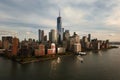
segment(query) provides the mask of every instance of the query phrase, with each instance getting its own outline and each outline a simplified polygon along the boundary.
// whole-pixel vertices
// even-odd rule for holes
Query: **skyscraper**
[[[70,37],[70,35],[69,30],[65,30],[63,37],[63,39],[68,41]]]
[[[2,47],[5,49],[10,49],[12,44],[13,37],[11,36],[3,36],[2,39]]]
[[[57,34],[56,30],[52,29],[50,33],[49,34],[49,38],[51,42],[56,43],[57,41]]]
[[[61,28],[61,42],[63,40],[64,28]]]
[[[62,41],[61,40],[62,34],[62,22],[60,14],[60,10],[59,12],[59,16],[57,18],[57,32],[58,42]]]
[[[39,28],[38,33],[39,36],[37,37],[39,38],[39,42],[43,42],[44,40],[44,30],[40,30]]]
[[[19,39],[15,37],[13,38],[12,49],[12,56],[16,56],[18,51],[19,41]]]
[[[91,34],[88,34],[88,40],[90,43],[91,39]]]

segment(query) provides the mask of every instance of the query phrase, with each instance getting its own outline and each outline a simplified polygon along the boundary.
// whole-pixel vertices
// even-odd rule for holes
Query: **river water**
[[[96,52],[87,52],[87,55],[85,56],[76,56],[78,55],[64,56],[58,57],[57,59],[46,61],[34,63],[24,64],[25,65],[17,63],[5,58],[1,57],[0,58],[0,80],[120,80],[120,48],[115,48],[117,49],[112,49]],[[81,61],[83,58],[83,63],[81,63]]]

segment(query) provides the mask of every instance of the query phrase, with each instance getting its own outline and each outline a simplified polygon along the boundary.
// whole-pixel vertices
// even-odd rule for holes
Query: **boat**
[[[86,52],[79,52],[76,54],[81,55],[86,55]]]
[[[84,60],[80,55],[79,56],[78,54],[77,58],[82,64]]]

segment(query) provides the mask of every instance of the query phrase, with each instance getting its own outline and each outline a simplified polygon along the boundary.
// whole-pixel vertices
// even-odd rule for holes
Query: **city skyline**
[[[119,7],[120,9],[119,3],[120,1],[118,0],[113,1],[111,0],[105,0],[107,1],[101,0],[102,1],[95,0],[91,0],[87,1],[87,0],[84,1],[80,0],[76,0],[76,2],[72,2],[72,0],[60,1],[61,0],[49,1],[35,0],[37,1],[29,0],[13,0],[9,1],[7,0],[3,0],[5,1],[0,1],[0,36],[5,35],[13,35],[18,37],[23,40],[25,38],[36,38],[34,39],[38,40],[38,29],[41,29],[45,31],[45,35],[46,33],[48,36],[48,32],[52,29],[56,29],[57,26],[56,19],[59,15],[59,7],[61,11],[62,23],[62,27],[71,31],[71,33],[76,32],[80,35],[80,39],[85,33],[86,35],[90,33],[94,38],[103,39],[108,39],[111,41],[120,41],[119,34],[120,34],[119,29],[120,31],[120,14]]]

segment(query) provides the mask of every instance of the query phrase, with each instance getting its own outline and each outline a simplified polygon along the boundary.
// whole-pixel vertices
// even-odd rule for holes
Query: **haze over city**
[[[91,33],[93,38],[104,39],[108,39],[111,41],[120,41],[120,36],[119,38],[120,30],[120,7],[119,2],[120,4],[120,0],[88,0],[75,0],[73,3],[73,0],[67,0],[63,1],[59,0],[51,0],[53,1],[47,0],[46,1],[40,0],[0,0],[0,36],[5,35],[11,35],[19,37],[22,41],[25,38],[33,38],[38,39],[38,29],[42,29],[45,30],[45,34],[49,34],[47,33],[52,29],[56,29],[57,24],[56,23],[56,17],[57,19],[59,12],[59,8],[61,12],[62,22],[62,27],[71,31],[71,33],[75,32],[81,36],[86,35],[90,33],[90,35]]]

